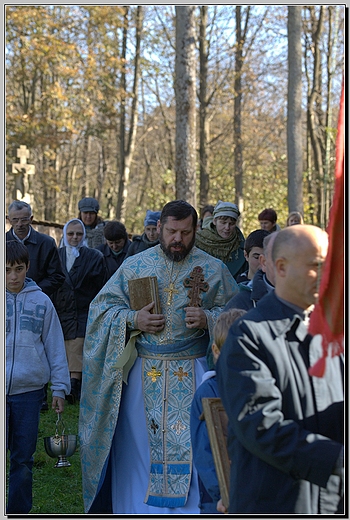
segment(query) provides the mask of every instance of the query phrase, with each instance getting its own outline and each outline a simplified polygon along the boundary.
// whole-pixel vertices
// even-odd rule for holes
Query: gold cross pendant
[[[175,289],[175,285],[172,281],[169,285],[169,287],[164,289],[164,291],[168,293],[167,305],[171,305],[172,304],[173,294],[178,294],[178,290]]]

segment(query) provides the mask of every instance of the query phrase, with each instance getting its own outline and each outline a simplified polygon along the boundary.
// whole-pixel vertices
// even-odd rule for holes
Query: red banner
[[[319,299],[310,317],[309,331],[311,335],[322,334],[323,355],[309,370],[310,375],[322,377],[325,370],[327,355],[334,356],[343,353],[344,333],[344,79],[343,81],[339,113],[336,146],[335,184],[333,202],[330,212],[327,230],[329,237],[329,246],[320,284]]]

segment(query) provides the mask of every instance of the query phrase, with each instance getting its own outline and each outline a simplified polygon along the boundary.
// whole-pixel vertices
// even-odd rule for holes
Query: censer
[[[68,467],[72,465],[66,458],[73,455],[76,449],[77,445],[77,436],[64,434],[65,428],[63,421],[58,412],[58,417],[56,423],[56,431],[54,436],[44,438],[44,445],[46,452],[50,457],[54,458],[59,457],[54,467],[56,468],[61,467]],[[59,423],[61,423],[62,433],[60,434],[58,433]]]

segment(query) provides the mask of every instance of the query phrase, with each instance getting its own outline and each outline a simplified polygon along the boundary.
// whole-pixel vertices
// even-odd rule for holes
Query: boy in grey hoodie
[[[58,414],[63,412],[65,395],[70,393],[70,378],[61,326],[55,309],[50,299],[35,282],[26,276],[29,266],[29,254],[25,245],[15,239],[6,243],[6,445],[10,452],[10,463],[7,514],[29,513],[32,507],[32,478],[33,456],[36,449],[40,415],[44,392],[44,385],[51,380],[52,400],[52,407]]]

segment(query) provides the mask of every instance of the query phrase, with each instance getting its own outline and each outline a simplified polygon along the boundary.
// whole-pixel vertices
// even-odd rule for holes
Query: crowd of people
[[[284,230],[277,223],[276,210],[267,207],[258,214],[258,227],[245,238],[239,226],[240,212],[237,204],[221,200],[202,209],[199,220],[194,207],[182,200],[170,201],[160,210],[146,210],[143,234],[130,237],[123,223],[115,220],[105,221],[98,215],[100,207],[95,197],[85,197],[78,203],[78,216],[66,222],[58,248],[52,237],[34,230],[32,207],[23,201],[13,201],[8,208],[7,218],[12,228],[6,233],[6,445],[10,455],[7,514],[28,514],[32,506],[32,468],[41,411],[49,409],[47,391],[51,384],[52,409],[62,414],[65,403],[79,405],[79,437],[85,513],[94,514],[334,514],[343,512],[344,461],[343,416],[343,356],[333,356],[322,379],[309,376],[308,370],[321,345],[308,332],[308,320],[318,296],[318,288],[328,245],[327,234],[318,227],[305,224],[299,211],[290,212]],[[221,397],[228,417],[228,449],[230,461],[230,505],[223,504],[202,405],[202,397]],[[158,281],[150,302],[140,307],[130,304],[129,283],[142,278]],[[155,313],[156,295],[162,312]]]

